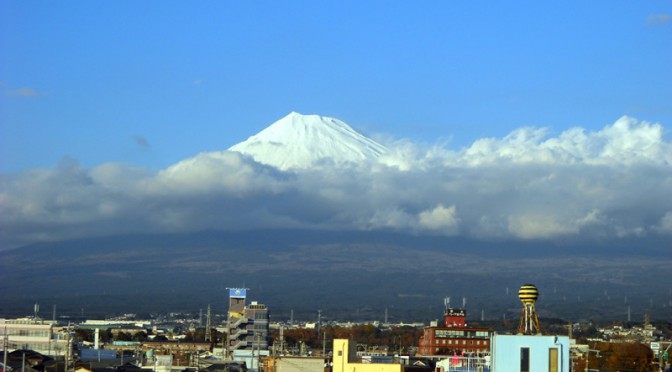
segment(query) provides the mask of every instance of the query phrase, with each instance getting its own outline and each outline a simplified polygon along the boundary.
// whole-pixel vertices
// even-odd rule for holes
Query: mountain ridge
[[[37,244],[12,251],[0,252],[0,314],[19,314],[22,309],[30,309],[34,303],[57,304],[60,311],[77,312],[83,308],[102,315],[141,308],[151,312],[166,309],[192,309],[207,299],[216,298],[223,309],[225,288],[234,285],[246,285],[254,289],[255,298],[263,301],[279,313],[288,313],[291,308],[307,314],[318,307],[343,316],[352,316],[354,307],[391,308],[408,320],[423,320],[419,310],[438,304],[444,295],[468,296],[475,309],[483,309],[491,315],[506,312],[513,316],[518,303],[515,293],[505,296],[505,288],[514,289],[524,282],[533,282],[544,294],[543,307],[567,318],[596,316],[617,319],[623,298],[601,299],[599,306],[587,308],[573,297],[597,298],[605,292],[626,294],[633,304],[633,311],[663,315],[664,308],[647,309],[651,297],[659,304],[667,300],[665,283],[656,279],[664,266],[654,252],[646,256],[632,254],[628,257],[598,258],[580,254],[578,248],[570,254],[541,242],[510,242],[506,244],[441,237],[422,237],[397,233],[264,230],[233,232],[204,231],[190,234],[158,234],[105,237]],[[185,296],[192,296],[192,303],[184,302]],[[412,302],[404,294],[414,294]],[[119,303],[108,303],[115,297]]]

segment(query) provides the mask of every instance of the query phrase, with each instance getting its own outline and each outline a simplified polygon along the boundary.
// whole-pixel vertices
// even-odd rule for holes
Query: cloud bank
[[[519,128],[503,138],[483,138],[462,149],[416,144],[404,139],[385,143],[390,151],[376,163],[345,166],[322,165],[306,170],[283,172],[235,152],[226,151],[203,153],[157,172],[111,163],[87,169],[66,158],[55,169],[30,169],[17,174],[0,176],[0,240],[4,249],[33,242],[127,233],[186,232],[208,229],[245,230],[260,228],[299,228],[341,230],[391,230],[412,233],[487,239],[568,239],[579,241],[672,235],[672,144],[666,140],[663,126],[624,117],[595,133],[574,127],[553,137],[547,128]]]

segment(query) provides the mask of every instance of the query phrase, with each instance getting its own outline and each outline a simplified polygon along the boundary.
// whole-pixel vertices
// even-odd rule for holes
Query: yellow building
[[[403,368],[401,364],[362,363],[355,362],[356,354],[355,345],[351,348],[349,345],[349,341],[345,339],[335,339],[333,343],[333,372],[402,372]]]

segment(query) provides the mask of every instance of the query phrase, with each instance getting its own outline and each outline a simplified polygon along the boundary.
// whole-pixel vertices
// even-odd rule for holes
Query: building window
[[[341,357],[343,352],[341,351],[343,350],[338,350],[338,356]]]
[[[522,347],[520,350],[520,372],[530,372],[530,357],[529,353],[530,351],[529,347]]]
[[[558,349],[556,348],[549,348],[549,372],[558,372]]]

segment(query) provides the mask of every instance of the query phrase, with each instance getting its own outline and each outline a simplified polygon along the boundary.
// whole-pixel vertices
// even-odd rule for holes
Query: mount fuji
[[[281,170],[296,169],[306,169],[327,162],[340,165],[365,162],[374,160],[387,151],[386,147],[366,137],[352,129],[349,125],[338,119],[316,115],[304,115],[292,112],[255,135],[227,149],[250,156],[256,161],[260,163],[273,166]]]

